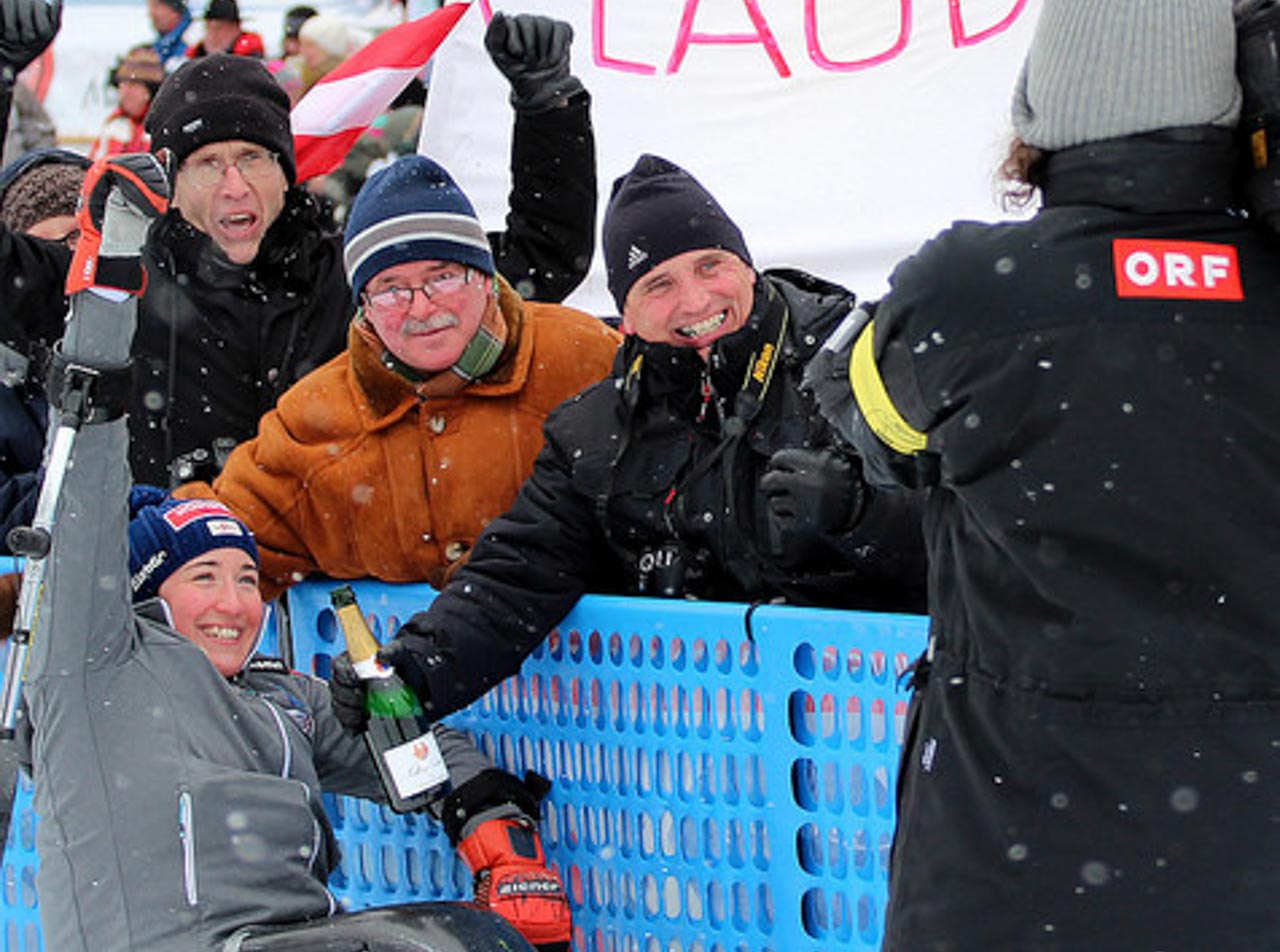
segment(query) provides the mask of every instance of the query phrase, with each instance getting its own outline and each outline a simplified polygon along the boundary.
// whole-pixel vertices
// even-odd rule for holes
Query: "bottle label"
[[[364,680],[378,680],[390,678],[394,673],[393,669],[385,665],[375,655],[353,663],[353,668],[357,675]]]
[[[449,773],[433,733],[429,731],[416,739],[385,750],[382,755],[389,774],[395,785],[398,796],[402,799],[408,799],[449,780]]]

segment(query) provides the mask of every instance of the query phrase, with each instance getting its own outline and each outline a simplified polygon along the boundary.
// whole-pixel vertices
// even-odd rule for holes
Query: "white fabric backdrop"
[[[1038,13],[1039,0],[494,0],[496,10],[547,13],[574,25],[573,69],[591,91],[597,138],[601,218],[614,179],[647,150],[686,167],[712,191],[743,230],[758,267],[793,265],[841,282],[865,298],[882,294],[892,265],[954,219],[1008,217],[999,205],[995,171],[1007,147],[1010,96]],[[505,82],[482,49],[489,0],[476,0],[434,62],[421,150],[443,163],[471,196],[488,228],[500,227],[508,197],[511,116]],[[598,314],[614,313],[598,250],[591,277],[569,302]]]

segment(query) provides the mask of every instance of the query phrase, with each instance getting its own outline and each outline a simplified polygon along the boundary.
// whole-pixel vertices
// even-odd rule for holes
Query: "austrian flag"
[[[355,142],[415,76],[419,74],[471,3],[451,3],[428,15],[384,31],[313,86],[293,108],[291,114],[299,182],[331,172],[340,165]]]

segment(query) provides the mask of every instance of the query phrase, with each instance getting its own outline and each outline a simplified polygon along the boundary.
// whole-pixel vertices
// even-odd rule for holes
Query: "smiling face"
[[[396,265],[379,272],[366,285],[363,292],[365,318],[389,352],[405,364],[420,371],[432,373],[444,370],[456,363],[478,330],[492,295],[493,278],[455,262],[424,260]],[[418,288],[435,285],[431,298],[415,290],[408,308],[382,308],[369,299],[393,288]],[[438,289],[440,283],[458,285],[451,290],[443,291]],[[456,283],[449,278],[465,275],[465,280]]]
[[[258,568],[246,552],[240,548],[228,547],[211,550],[184,564],[160,585],[158,592],[168,605],[175,630],[201,648],[223,676],[230,677],[239,672],[256,645],[264,613],[264,607],[258,587]]]
[[[235,163],[255,154],[267,153],[262,146],[241,139],[204,145],[188,155],[179,168],[175,179],[172,205],[179,209],[187,222],[208,235],[231,261],[237,264],[248,264],[256,257],[262,240],[284,207],[287,181],[278,161],[255,162],[255,173],[247,177]],[[211,184],[205,184],[195,172],[202,167],[207,170],[218,167],[226,168]]]
[[[705,361],[713,342],[738,330],[746,323],[752,309],[755,271],[736,255],[719,249],[699,249],[677,255],[659,264],[638,280],[629,291],[623,305],[622,322],[624,331],[650,342],[696,349]]]

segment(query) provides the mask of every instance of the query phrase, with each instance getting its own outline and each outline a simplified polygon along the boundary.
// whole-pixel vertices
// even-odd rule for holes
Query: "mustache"
[[[409,318],[401,325],[400,332],[405,335],[427,333],[458,326],[461,322],[455,314],[448,312],[441,312],[425,318]]]

